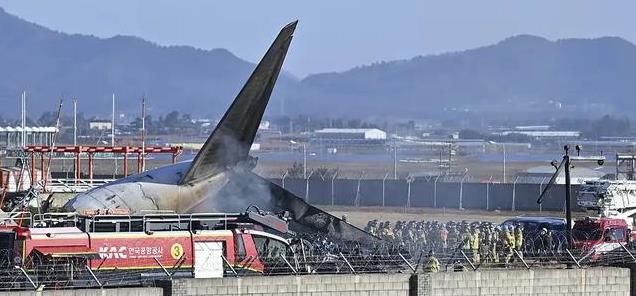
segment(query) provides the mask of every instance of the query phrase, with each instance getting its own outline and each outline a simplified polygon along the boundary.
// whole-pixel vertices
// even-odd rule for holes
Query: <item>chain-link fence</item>
[[[449,178],[445,177],[423,178],[389,179],[358,179],[324,178],[317,176],[305,179],[285,178],[270,180],[313,204],[321,205],[344,206],[419,207],[491,210],[556,211],[563,210],[565,186],[558,184],[554,185],[543,203],[537,204],[537,199],[541,192],[545,188],[547,181],[538,183],[522,183],[517,180],[511,183],[498,183],[490,181],[477,181],[470,178]],[[572,185],[573,197],[578,192],[579,186]]]

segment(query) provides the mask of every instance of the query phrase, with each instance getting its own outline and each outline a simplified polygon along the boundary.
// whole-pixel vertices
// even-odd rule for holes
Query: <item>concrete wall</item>
[[[171,287],[167,286],[164,295],[180,296],[189,295],[291,295],[331,296],[340,295],[354,296],[358,295],[371,296],[405,296],[409,295],[409,284],[410,274],[365,274],[363,275],[323,275],[301,276],[284,276],[262,277],[258,276],[238,278],[208,279],[181,279],[173,280]]]
[[[66,290],[35,292],[31,291],[9,292],[0,292],[0,296],[16,295],[21,296],[77,296],[81,295],[96,296],[162,296],[209,295],[253,295],[257,296],[274,295],[290,295],[331,296],[340,295],[353,296],[362,295],[366,296],[437,295],[443,296],[458,295],[604,295],[612,296],[630,295],[630,270],[626,268],[592,268],[588,269],[496,270],[485,270],[474,272],[454,272],[412,275],[408,274],[323,275],[301,276],[274,276],[270,277],[256,276],[237,278],[209,279],[176,279],[172,281],[163,281],[158,283],[164,288],[137,288]]]
[[[417,295],[439,295],[443,296],[450,295],[610,295],[630,295],[630,269],[618,268],[592,268],[590,269],[574,269],[566,270],[562,269],[522,270],[480,271],[476,272],[442,273],[422,275],[418,275]]]
[[[333,295],[390,295],[442,295],[578,295],[630,295],[630,270],[625,268],[594,268],[590,269],[580,269],[506,270],[486,270],[474,272],[457,272],[411,275],[405,274],[329,275],[295,276],[255,277],[213,279],[179,279],[167,284],[163,294],[167,296],[202,295]]]
[[[0,292],[0,296],[162,296],[162,288],[146,288],[119,288],[97,289],[87,289],[65,290],[48,290],[40,292],[26,291]]]

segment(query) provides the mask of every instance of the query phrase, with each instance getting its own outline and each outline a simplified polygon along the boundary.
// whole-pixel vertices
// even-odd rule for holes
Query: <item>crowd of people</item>
[[[447,267],[460,265],[464,268],[469,268],[468,264],[475,266],[483,264],[493,264],[501,266],[506,266],[527,256],[543,258],[550,260],[554,255],[562,235],[558,232],[553,233],[550,229],[542,227],[525,229],[523,224],[499,224],[483,221],[472,222],[462,221],[450,221],[445,223],[437,221],[386,221],[370,220],[364,230],[380,239],[374,245],[362,247],[359,242],[334,240],[325,235],[317,234],[304,234],[291,245],[303,249],[302,254],[308,257],[348,256],[349,260],[354,260],[358,257],[363,258],[365,254],[372,254],[384,256],[397,254],[410,255],[412,260],[420,262],[416,259],[421,256],[421,263],[425,270],[432,271],[439,271],[442,263]]]
[[[500,225],[490,222],[474,222],[470,223],[466,221],[441,223],[437,221],[397,221],[393,224],[389,221],[370,220],[364,230],[386,241],[416,252],[424,251],[429,252],[429,258],[435,253],[453,254],[462,253],[471,259],[473,264],[478,264],[482,262],[495,263],[509,263],[516,257],[522,257],[529,243],[533,245],[539,243],[538,250],[542,249],[546,252],[552,248],[552,234],[549,229],[542,228],[538,233],[534,234],[531,242],[525,243],[527,233],[521,224],[513,225]]]

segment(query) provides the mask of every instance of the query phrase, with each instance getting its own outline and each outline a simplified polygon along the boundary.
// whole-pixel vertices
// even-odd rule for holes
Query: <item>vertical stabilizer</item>
[[[281,68],[292,38],[293,33],[296,27],[297,21],[294,21],[283,28],[274,41],[215,129],[195,158],[187,172],[180,180],[180,184],[193,183],[215,175],[247,159],[250,148],[254,140],[255,136]]]

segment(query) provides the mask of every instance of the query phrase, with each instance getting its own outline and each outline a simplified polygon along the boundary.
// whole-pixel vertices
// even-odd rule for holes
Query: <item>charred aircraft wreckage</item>
[[[290,45],[297,21],[287,25],[282,29],[225,114],[194,159],[146,171],[140,174],[130,176],[77,195],[65,205],[66,210],[77,211],[93,209],[127,209],[134,214],[146,211],[169,210],[178,213],[213,212],[240,212],[253,204],[263,210],[277,213],[287,211],[290,215],[290,230],[297,232],[321,234],[338,240],[353,241],[364,243],[373,241],[375,237],[307,203],[290,192],[252,172],[257,160],[249,155],[249,151]]]

